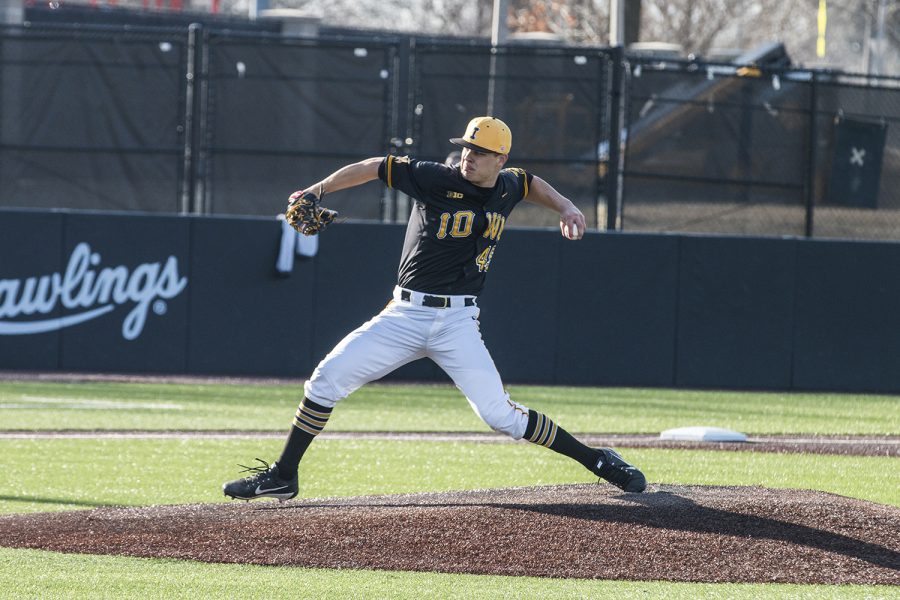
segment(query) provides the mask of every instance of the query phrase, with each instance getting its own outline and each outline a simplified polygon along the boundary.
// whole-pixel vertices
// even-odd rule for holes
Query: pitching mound
[[[214,562],[561,577],[712,582],[754,582],[900,584],[900,509],[820,492],[753,488],[651,485],[645,494],[624,494],[608,485],[580,485],[426,494],[267,502],[96,509],[89,511],[0,516],[0,545],[69,552],[176,558]]]

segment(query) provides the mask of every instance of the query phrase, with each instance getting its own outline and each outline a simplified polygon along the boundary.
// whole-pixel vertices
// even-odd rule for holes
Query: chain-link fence
[[[602,177],[597,148],[609,136],[610,93],[612,61],[609,50],[512,47],[493,49],[488,45],[466,46],[442,43],[416,45],[412,72],[413,98],[410,151],[418,156],[443,161],[448,153],[447,137],[461,135],[473,114],[500,114],[513,131],[513,148],[508,165],[520,167],[540,175],[577,204],[591,224],[603,224],[603,213],[596,207],[605,205],[607,180]],[[522,204],[511,216],[510,225],[556,225],[559,217],[537,206]]]
[[[237,214],[277,214],[293,191],[318,181],[347,163],[387,153],[395,110],[396,42],[368,40],[351,41],[290,39],[279,36],[230,34],[213,32],[204,35],[201,104],[197,111],[202,128],[199,146],[202,190],[197,192],[198,212]],[[339,193],[328,197],[329,206],[355,219],[381,219],[382,186],[369,184],[352,195]]]
[[[769,69],[634,58],[625,63],[619,49],[516,46],[491,47],[488,43],[395,37],[290,37],[264,31],[67,26],[61,24],[0,28],[0,206],[54,207],[218,214],[271,215],[282,209],[286,195],[353,160],[395,152],[444,162],[452,148],[447,139],[460,134],[471,116],[493,113],[507,121],[515,134],[510,163],[543,176],[584,211],[590,224],[602,229],[900,240],[900,80],[798,69]],[[346,218],[405,221],[409,201],[374,183],[328,199]],[[525,204],[514,213],[510,225],[550,226],[556,222],[551,212]]]
[[[888,78],[866,79],[846,75],[805,70],[770,70],[722,65],[636,60],[629,64],[623,197],[623,229],[637,231],[667,231],[762,235],[791,235],[875,239],[900,239],[900,195],[897,191],[900,164],[900,80]]]
[[[10,27],[0,30],[0,77],[3,119],[0,131],[0,206],[31,206],[252,215],[272,215],[282,209],[288,194],[355,160],[395,152],[443,162],[454,147],[447,140],[462,133],[469,118],[486,113],[501,114],[515,133],[515,150],[509,164],[536,170],[574,200],[595,224],[602,225],[607,184],[596,149],[609,138],[610,50],[515,47],[496,49],[482,43],[427,41],[410,38],[296,38],[264,32],[207,31],[198,25],[182,30],[58,26]],[[408,201],[374,183],[353,192],[329,196],[329,204],[350,219],[406,220]],[[549,224],[553,216],[530,206],[517,213],[519,225]]]
[[[187,37],[183,31],[159,29],[151,32],[114,32],[70,27],[0,28],[0,206],[50,207],[177,212],[182,210],[186,73],[188,60]]]

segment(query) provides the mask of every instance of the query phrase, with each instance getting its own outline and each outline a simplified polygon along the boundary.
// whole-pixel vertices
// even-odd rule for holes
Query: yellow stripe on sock
[[[537,413],[535,430],[529,440],[533,443],[544,446],[549,448],[555,440],[558,427],[556,423],[551,419],[540,413]]]
[[[302,401],[295,414],[293,421],[294,426],[314,436],[318,435],[322,431],[330,416],[330,412],[325,412],[312,409],[305,405]]]
[[[307,419],[302,416],[297,416],[294,420],[295,423],[302,423],[317,433],[319,433],[323,430],[324,426],[318,424]]]
[[[545,447],[547,445],[547,441],[551,433],[554,424],[550,418],[546,418],[545,423],[545,428],[542,433],[537,443]]]
[[[323,427],[327,424],[328,418],[320,418],[310,414],[309,412],[302,408],[297,411],[295,416],[298,418],[302,418],[311,424],[319,427]]]
[[[543,427],[544,419],[544,415],[540,413],[536,413],[536,421],[534,430],[531,437],[528,439],[533,443],[537,443]]]
[[[330,416],[331,412],[324,412],[313,409],[307,406],[303,403],[300,403],[299,409],[311,415],[327,421]]]
[[[557,427],[556,423],[551,421],[552,425],[550,434],[547,441],[544,445],[549,448],[551,447],[554,442],[557,431]]]
[[[293,421],[293,426],[298,428],[302,430],[311,435],[316,436],[320,433],[321,430],[315,430],[311,428],[305,424],[299,421],[295,418]]]

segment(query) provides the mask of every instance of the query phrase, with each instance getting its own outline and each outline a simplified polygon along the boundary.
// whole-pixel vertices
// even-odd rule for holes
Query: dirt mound
[[[446,493],[303,500],[284,503],[269,502],[117,508],[0,517],[0,545],[69,552],[176,558],[214,562],[587,578],[719,582],[843,583],[900,585],[900,509],[820,492],[755,488],[652,485],[645,494],[625,494],[607,485],[577,485]]]

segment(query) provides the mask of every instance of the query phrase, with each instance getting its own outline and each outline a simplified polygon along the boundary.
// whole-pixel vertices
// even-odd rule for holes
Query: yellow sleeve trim
[[[526,198],[529,192],[528,178],[527,173],[524,169],[516,167],[511,167],[503,170],[513,173],[517,177],[521,177],[523,186],[523,194],[522,199]]]
[[[386,173],[386,183],[389,188],[393,188],[392,181],[392,170],[393,156],[389,155],[387,158]]]

